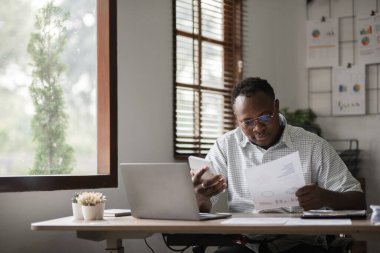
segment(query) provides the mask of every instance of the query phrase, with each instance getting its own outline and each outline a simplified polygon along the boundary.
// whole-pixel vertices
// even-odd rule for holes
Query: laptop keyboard
[[[231,214],[225,213],[199,213],[201,221],[202,220],[213,219],[217,219],[226,218],[231,216]]]

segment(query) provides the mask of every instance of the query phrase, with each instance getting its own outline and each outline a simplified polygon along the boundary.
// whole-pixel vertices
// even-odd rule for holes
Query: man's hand
[[[336,192],[325,189],[319,187],[315,184],[311,184],[302,187],[296,191],[295,195],[297,196],[299,204],[304,210],[321,209],[319,208],[326,207],[335,210],[362,210],[366,209],[366,205],[365,198],[363,192],[354,191],[340,192]]]
[[[220,175],[217,175],[213,174],[208,171],[208,167],[204,167],[199,170],[198,172],[191,171],[194,188],[197,194],[200,194],[208,197],[209,198],[220,193],[226,189],[227,188],[227,184],[223,176],[219,174]]]
[[[326,192],[326,190],[321,188],[314,184],[310,184],[312,185],[307,185],[302,187],[295,192],[296,197],[297,195],[298,201],[300,206],[305,210],[319,209],[325,206],[324,200],[324,196]]]
[[[222,175],[215,175],[209,172],[207,167],[202,167],[199,171],[195,172],[196,171],[191,171],[193,185],[195,190],[199,208],[201,212],[209,212],[211,209],[211,204],[210,199],[211,197],[220,193],[226,189],[227,185],[226,181]]]

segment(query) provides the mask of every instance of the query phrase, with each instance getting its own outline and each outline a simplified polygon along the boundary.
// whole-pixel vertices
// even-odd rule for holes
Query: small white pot
[[[82,220],[84,219],[82,211],[82,206],[80,204],[76,203],[72,203],[73,216],[75,220]]]
[[[99,220],[103,219],[105,204],[106,203],[100,203],[94,206],[82,206],[82,210],[83,216],[85,220]]]

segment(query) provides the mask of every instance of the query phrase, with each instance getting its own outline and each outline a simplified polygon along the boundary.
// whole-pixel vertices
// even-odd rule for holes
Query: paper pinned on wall
[[[365,65],[357,65],[349,68],[344,67],[334,68],[333,73],[333,90],[332,94],[333,106],[333,115],[362,115],[366,113],[366,107],[365,70]]]
[[[307,67],[331,67],[338,66],[339,62],[339,54],[338,27],[338,19],[328,19],[324,21],[315,20],[311,20],[307,21],[307,56],[306,63]]]
[[[356,28],[357,34],[357,47],[358,63],[363,64],[380,63],[380,14],[375,16],[371,16],[357,17],[357,30]]]

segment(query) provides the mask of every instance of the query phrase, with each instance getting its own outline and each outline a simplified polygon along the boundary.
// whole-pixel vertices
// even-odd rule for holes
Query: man
[[[287,207],[276,209],[275,212],[299,212],[303,210],[326,208],[337,210],[348,209],[366,209],[365,198],[359,183],[351,174],[332,146],[320,137],[301,128],[288,125],[285,118],[279,112],[279,100],[275,98],[274,90],[267,81],[259,78],[247,78],[236,85],[232,92],[232,104],[234,113],[239,126],[219,138],[210,150],[206,158],[213,162],[213,177],[201,177],[209,168],[203,168],[197,173],[193,174],[193,181],[200,210],[204,212],[209,212],[221,193],[227,188],[228,194],[228,204],[231,212],[254,212],[255,210],[245,177],[245,171],[257,165],[272,161],[297,151],[299,152],[303,174],[306,185],[296,191],[299,207]],[[245,246],[224,247],[215,252],[262,252],[266,253],[289,252],[326,252],[327,245],[324,235],[289,235],[285,236],[269,235],[251,235],[251,242]]]

